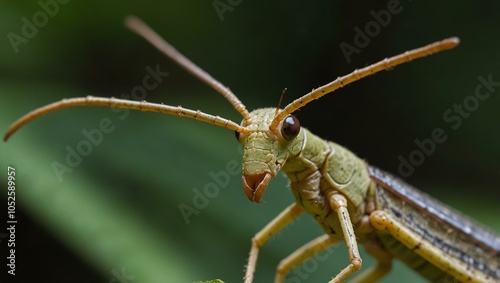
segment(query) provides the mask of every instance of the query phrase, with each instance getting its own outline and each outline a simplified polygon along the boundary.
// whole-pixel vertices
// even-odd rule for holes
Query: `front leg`
[[[362,260],[358,250],[358,246],[352,223],[347,209],[347,201],[345,197],[337,192],[332,192],[327,195],[331,207],[336,213],[339,219],[342,230],[347,247],[348,252],[349,256],[350,264],[346,267],[332,279],[329,283],[335,283],[344,281],[353,274],[357,270],[361,269],[362,265]]]
[[[269,223],[259,232],[252,238],[252,243],[249,257],[246,271],[244,279],[244,283],[252,283],[256,266],[259,249],[262,246],[275,234],[282,229],[300,215],[304,210],[299,204],[294,203],[288,207]]]

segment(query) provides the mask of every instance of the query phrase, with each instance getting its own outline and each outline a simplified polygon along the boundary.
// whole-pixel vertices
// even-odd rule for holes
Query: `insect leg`
[[[367,253],[374,257],[377,261],[377,264],[364,271],[358,276],[349,282],[351,283],[375,282],[386,275],[390,271],[392,267],[392,263],[393,257],[382,245],[379,241],[375,240],[369,240],[363,244]]]
[[[313,256],[321,251],[326,249],[341,240],[331,235],[325,234],[309,242],[298,249],[280,262],[278,266],[275,279],[275,283],[285,283],[286,274],[295,267],[300,264],[307,259]]]
[[[344,237],[346,243],[349,256],[350,264],[346,267],[332,279],[329,283],[343,282],[349,277],[356,271],[362,267],[362,260],[358,250],[358,246],[352,223],[347,209],[347,202],[346,198],[342,195],[336,192],[332,192],[328,194],[328,199],[331,207],[335,211],[339,218],[340,223]]]
[[[251,248],[244,280],[245,283],[252,283],[256,266],[259,249],[262,246],[275,234],[282,229],[300,215],[304,210],[298,203],[294,203],[283,211],[252,238],[252,243]]]

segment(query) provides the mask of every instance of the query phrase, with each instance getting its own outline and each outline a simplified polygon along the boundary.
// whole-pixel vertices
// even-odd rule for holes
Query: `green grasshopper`
[[[369,254],[377,260],[377,264],[355,277],[352,282],[376,282],[390,271],[393,259],[399,259],[426,278],[433,282],[500,282],[500,238],[469,219],[387,173],[369,165],[347,149],[335,143],[324,140],[300,126],[299,120],[291,114],[310,102],[353,82],[375,73],[430,54],[453,48],[459,44],[459,38],[449,38],[384,60],[341,77],[295,100],[283,108],[263,108],[249,112],[241,101],[226,87],[181,54],[145,24],[135,17],[125,19],[128,27],[150,42],[163,53],[189,72],[222,94],[243,117],[241,125],[224,118],[180,107],[110,98],[89,97],[67,99],[44,106],[23,116],[12,125],[5,136],[5,140],[26,123],[44,114],[64,108],[78,106],[104,106],[157,112],[195,119],[235,131],[237,139],[243,147],[242,182],[244,190],[249,200],[258,203],[272,178],[282,169],[290,180],[290,188],[297,201],[287,208],[253,237],[244,282],[253,283],[259,249],[275,234],[291,222],[303,212],[307,212],[317,220],[326,234],[311,241],[280,262],[276,272],[275,283],[285,282],[286,274],[298,265],[318,252],[344,240],[347,247],[350,264],[340,271],[330,282],[343,282],[363,266],[357,243],[363,244]]]

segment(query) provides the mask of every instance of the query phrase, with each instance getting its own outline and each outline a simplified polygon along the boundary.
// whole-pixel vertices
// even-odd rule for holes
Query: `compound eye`
[[[299,121],[296,117],[292,115],[289,115],[283,120],[281,130],[281,134],[285,140],[290,141],[292,140],[299,134],[300,130],[300,125]]]

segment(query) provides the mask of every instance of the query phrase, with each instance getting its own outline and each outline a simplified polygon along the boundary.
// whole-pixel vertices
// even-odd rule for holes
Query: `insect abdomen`
[[[446,273],[422,257],[411,250],[403,244],[389,234],[382,232],[378,233],[380,240],[386,249],[398,259],[405,263],[409,267],[417,272],[432,282],[440,282],[445,283],[456,282],[456,280],[450,275]]]

